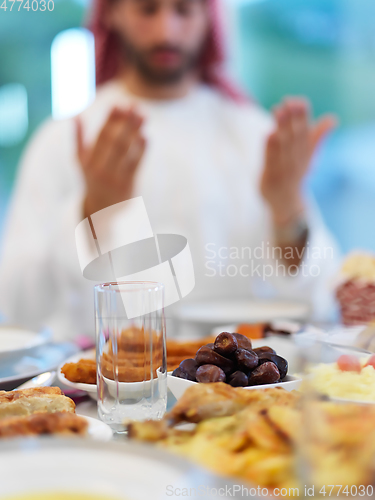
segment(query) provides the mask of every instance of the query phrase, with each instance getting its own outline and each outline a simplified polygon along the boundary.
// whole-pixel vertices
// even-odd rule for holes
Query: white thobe
[[[237,104],[208,86],[200,85],[183,98],[166,101],[152,101],[131,96],[119,82],[113,81],[99,88],[95,100],[82,114],[85,142],[93,143],[113,106],[128,106],[133,102],[145,118],[144,133],[147,140],[147,151],[138,169],[133,196],[143,196],[154,232],[186,235],[192,253],[196,284],[194,290],[184,301],[201,301],[207,299],[242,299],[260,295],[309,301],[316,317],[325,317],[331,304],[327,298],[328,280],[334,269],[329,249],[336,247],[316,208],[309,204],[308,213],[310,255],[304,257],[304,273],[296,277],[271,275],[269,266],[263,277],[262,271],[269,262],[266,251],[272,243],[272,228],[269,211],[259,192],[259,182],[264,160],[265,142],[273,127],[273,118],[255,104]],[[84,179],[76,155],[75,125],[73,119],[58,121],[48,120],[35,135],[23,156],[3,238],[3,246],[0,258],[0,310],[8,321],[34,328],[49,327],[57,339],[73,339],[77,334],[94,335],[93,283],[83,278],[79,265],[75,243],[75,228],[82,219],[82,205],[85,189]],[[251,254],[257,248],[256,257]]]

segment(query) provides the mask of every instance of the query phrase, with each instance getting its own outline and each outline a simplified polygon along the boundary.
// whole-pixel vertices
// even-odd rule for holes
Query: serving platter
[[[88,437],[94,440],[105,442],[110,441],[113,437],[113,433],[110,427],[99,419],[86,416],[82,415],[78,415],[84,418],[88,423]]]
[[[193,465],[185,460],[152,447],[131,443],[97,443],[89,440],[40,438],[5,442],[0,444],[0,470],[7,481],[2,481],[0,493],[2,498],[24,495],[44,496],[50,492],[49,498],[53,499],[53,493],[63,495],[68,499],[71,494],[86,495],[85,499],[100,500],[162,500],[176,496],[181,496],[184,487],[188,492],[203,486],[212,493],[208,498],[215,499],[224,498],[219,493],[220,489],[233,486],[231,480],[219,477]],[[239,493],[234,493],[230,498],[242,498]]]

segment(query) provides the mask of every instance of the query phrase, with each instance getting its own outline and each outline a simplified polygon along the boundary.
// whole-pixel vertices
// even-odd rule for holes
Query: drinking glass
[[[361,400],[359,379],[360,373],[351,369],[358,363],[363,366],[371,353],[352,347],[332,344],[309,339],[300,351],[300,369],[303,376],[301,408],[301,424],[297,444],[297,469],[305,497],[323,498],[329,496],[341,499],[356,496],[371,498],[374,492],[375,466],[375,404]],[[342,371],[338,366],[349,367],[349,371]]]
[[[116,432],[126,432],[127,423],[132,420],[161,419],[166,410],[167,392],[166,339],[164,311],[164,285],[156,282],[114,282],[100,284],[95,287],[96,340],[98,413],[101,420],[109,425]]]

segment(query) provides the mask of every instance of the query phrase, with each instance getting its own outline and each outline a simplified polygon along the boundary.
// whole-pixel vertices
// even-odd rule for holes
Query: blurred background
[[[315,115],[327,112],[336,112],[341,126],[322,146],[315,159],[308,183],[317,200],[327,224],[337,238],[344,252],[357,248],[375,251],[375,234],[373,221],[375,209],[375,31],[372,26],[375,15],[375,2],[370,0],[247,0],[226,0],[230,22],[230,66],[247,90],[260,104],[269,109],[286,95],[305,95],[311,100]],[[51,0],[45,12],[21,9],[15,4],[13,11],[0,9],[0,234],[22,151],[31,134],[51,113],[56,120],[73,115],[85,107],[95,95],[93,39],[88,31],[79,28],[83,25],[90,2],[85,0]]]

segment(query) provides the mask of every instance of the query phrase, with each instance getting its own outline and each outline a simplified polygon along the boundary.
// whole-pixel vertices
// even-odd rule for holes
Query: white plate
[[[31,350],[46,343],[49,339],[49,335],[45,333],[39,333],[13,326],[2,325],[0,328],[0,362],[3,360],[23,356]]]
[[[240,323],[247,322],[251,323],[271,321],[277,319],[304,320],[309,316],[310,308],[308,304],[288,301],[256,300],[220,301],[213,301],[185,304],[179,308],[179,320],[201,323],[217,324],[232,323]]]
[[[62,366],[66,363],[74,362],[75,363],[82,359],[95,359],[95,349],[78,353],[65,360],[58,368],[57,374],[58,378],[61,383],[77,390],[85,391],[95,400],[97,400],[97,384],[92,384],[76,383],[69,381],[61,371]],[[108,387],[110,394],[115,397],[118,389],[120,397],[133,393],[133,396],[141,395],[151,387],[151,381],[128,383],[119,382],[118,386],[115,381],[104,377],[104,379]],[[163,377],[157,369],[158,378],[153,381],[155,387],[159,384],[159,377]]]
[[[36,439],[4,442],[0,444],[0,463],[1,477],[7,479],[1,482],[0,497],[5,498],[23,494],[34,495],[50,492],[85,494],[116,500],[165,500],[172,497],[180,497],[184,487],[188,492],[203,486],[212,492],[209,498],[215,500],[224,498],[217,493],[222,488],[234,486],[230,479],[221,478],[194,466],[180,457],[168,454],[154,447],[130,443],[97,443],[89,440],[40,438]],[[230,497],[236,499],[243,497],[238,493]]]
[[[93,418],[86,416],[78,415],[80,416],[88,421],[89,426],[88,429],[88,436],[95,440],[102,441],[106,442],[111,440],[113,436],[113,433],[110,427],[99,419]]]
[[[57,373],[58,380],[63,384],[74,389],[87,392],[93,399],[97,400],[97,384],[74,383],[67,379],[63,373],[61,373],[61,369],[65,363],[77,363],[81,359],[95,359],[95,348],[87,351],[77,353],[65,360],[58,366]]]
[[[181,398],[186,390],[193,385],[198,384],[195,382],[173,376],[170,371],[167,376],[168,387],[174,396],[177,400]],[[277,387],[281,387],[288,391],[296,390],[300,387],[302,380],[299,378],[293,376],[287,375],[284,380],[285,381],[275,384],[261,385],[245,387],[244,390],[256,390]]]
[[[35,348],[29,353],[16,359],[11,358],[2,359],[0,363],[0,390],[11,390],[18,386],[22,383],[44,372],[55,370],[61,361],[76,352],[78,348],[73,343],[49,343]]]

